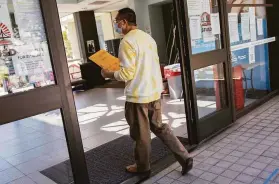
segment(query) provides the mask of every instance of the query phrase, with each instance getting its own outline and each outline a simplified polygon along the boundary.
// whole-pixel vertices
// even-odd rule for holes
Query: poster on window
[[[24,41],[28,43],[35,42],[39,42],[46,41],[46,37],[44,27],[42,15],[41,16],[40,4],[38,0],[23,0],[25,1],[19,0],[13,0],[13,5],[15,10],[14,14],[15,14],[16,23],[18,24],[19,32],[22,41]]]
[[[206,42],[211,42],[215,40],[215,37],[213,33],[212,34],[211,17],[211,1],[209,0],[202,0],[202,8],[201,21],[202,31],[203,41]]]
[[[201,32],[201,23],[200,16],[191,16],[190,19],[190,24],[189,22],[190,30],[191,40],[193,41],[199,39],[203,38],[202,37]]]
[[[12,59],[15,70],[16,75],[21,76],[29,76],[42,74],[46,72],[51,71],[51,66],[49,58],[45,56],[48,51],[45,51],[43,46],[41,45],[26,45],[22,46],[18,46],[14,48],[20,51],[18,54],[12,57]]]
[[[0,1],[0,45],[6,45],[10,43],[10,38],[12,38],[13,30],[12,32],[11,20],[9,14],[8,6],[4,1]]]
[[[204,12],[201,17],[201,21],[202,31],[203,41],[206,42],[211,42],[215,40],[215,38],[212,32],[211,21],[210,13],[206,12]]]
[[[249,13],[241,13],[241,29],[242,39],[245,40],[249,40],[251,38],[250,29],[250,22]]]
[[[202,12],[202,0],[187,0],[187,2],[188,12],[189,16],[200,16]]]

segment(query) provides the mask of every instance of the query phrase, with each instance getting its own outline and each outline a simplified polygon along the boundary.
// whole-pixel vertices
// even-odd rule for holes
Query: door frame
[[[89,180],[80,130],[78,120],[69,74],[60,23],[56,0],[39,0],[46,33],[50,56],[56,84],[23,92],[0,97],[0,126],[18,120],[53,110],[60,109],[63,121],[63,125],[73,174],[74,180],[77,183],[89,184]]]
[[[179,36],[181,62],[182,74],[185,81],[183,86],[184,92],[184,99],[186,111],[187,120],[187,124],[190,144],[197,144],[225,128],[230,124],[234,122],[235,118],[233,90],[232,70],[230,60],[231,56],[230,49],[230,44],[228,24],[227,4],[221,0],[217,0],[219,9],[219,14],[221,26],[221,43],[222,49],[220,49],[208,52],[192,55],[189,22],[189,17],[187,11],[187,0],[174,0],[174,4],[177,14],[177,22],[179,22],[177,32]],[[223,63],[223,70],[225,78],[225,90],[227,106],[225,109],[222,109],[200,119],[199,118],[198,113],[196,93],[194,77],[194,70],[216,64]],[[221,61],[217,61],[213,59],[209,62],[207,58],[222,58],[224,59]],[[207,123],[209,122],[220,122],[214,125]],[[204,126],[198,126],[203,122]],[[212,131],[212,127],[214,127],[215,131]],[[227,122],[223,124],[222,122]]]

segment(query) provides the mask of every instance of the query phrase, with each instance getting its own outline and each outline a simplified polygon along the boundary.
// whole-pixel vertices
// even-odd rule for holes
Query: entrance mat
[[[85,153],[88,171],[91,184],[107,184],[134,183],[138,183],[143,180],[147,179],[147,176],[136,175],[125,172],[125,166],[129,165],[134,163],[133,154],[133,143],[132,139],[128,136],[123,136],[119,138],[100,146]],[[154,138],[151,143],[152,147],[151,158],[150,156],[152,172],[151,175],[154,175],[166,168],[175,162],[175,160],[170,151],[158,138]],[[70,184],[74,183],[73,178],[72,172],[69,160],[61,163],[40,172],[58,184]],[[186,139],[178,137],[183,144],[187,143]]]

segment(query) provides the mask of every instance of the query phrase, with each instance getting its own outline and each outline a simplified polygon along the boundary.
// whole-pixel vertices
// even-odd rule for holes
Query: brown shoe
[[[182,169],[181,174],[184,175],[188,173],[193,167],[193,158],[188,158],[185,163],[182,167]]]

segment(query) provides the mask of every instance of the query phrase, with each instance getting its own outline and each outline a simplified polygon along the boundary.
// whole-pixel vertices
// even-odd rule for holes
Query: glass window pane
[[[198,108],[199,118],[201,118],[221,109],[227,105],[226,101],[225,84],[225,80],[223,68],[223,64],[221,63],[222,64],[218,64],[199,69],[194,71],[195,78],[196,92],[197,104]]]
[[[52,182],[61,183],[61,182],[49,179],[52,175],[58,175],[65,180],[70,181],[72,180],[72,175],[66,173],[72,173],[69,161],[69,156],[60,110],[56,110],[45,113],[6,124],[0,126],[0,183],[10,183],[10,182],[26,184],[45,183],[54,183]]]
[[[214,50],[222,48],[221,43],[221,34],[220,17],[218,4],[217,0],[187,0],[187,4],[188,8],[187,10],[189,18],[189,22],[191,42],[192,50],[192,54],[197,54]]]
[[[0,96],[25,91],[39,87],[55,84],[54,79],[47,41],[40,7],[39,0],[0,0],[0,10],[1,14],[0,21]]]
[[[236,110],[240,110],[259,99],[263,97],[271,91],[269,72],[269,52],[268,43],[275,41],[275,37],[269,37],[267,27],[266,7],[262,6],[255,7],[249,6],[245,6],[245,4],[264,4],[265,0],[245,1],[240,2],[232,0],[228,0],[229,14],[229,25],[231,47],[232,63],[232,71],[234,90],[234,97],[236,106]]]

